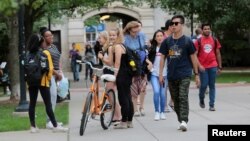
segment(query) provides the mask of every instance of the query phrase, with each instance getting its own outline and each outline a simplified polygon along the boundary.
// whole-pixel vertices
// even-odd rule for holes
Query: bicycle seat
[[[108,74],[104,74],[101,76],[101,80],[105,81],[104,80],[111,82],[115,82],[116,81],[116,77],[114,75]]]

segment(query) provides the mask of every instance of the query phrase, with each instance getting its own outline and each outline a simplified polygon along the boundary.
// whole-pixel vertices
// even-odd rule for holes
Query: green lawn
[[[232,83],[243,82],[250,83],[250,73],[248,72],[243,72],[239,73],[223,73],[218,76],[216,80],[217,83]]]
[[[250,83],[250,72],[239,72],[241,73],[237,72],[231,73],[226,72],[222,72],[221,74],[217,76],[216,81],[216,83],[235,83],[239,82]],[[194,81],[194,76],[193,79]]]
[[[29,130],[30,128],[30,124],[28,116],[27,117],[13,116],[14,109],[17,107],[18,103],[12,104],[14,103],[6,102],[0,102],[0,132],[10,131]],[[58,103],[56,109],[55,113],[57,121],[63,122],[64,124],[68,124],[69,115],[68,102],[61,102],[63,103]],[[46,120],[46,116],[45,107],[43,103],[41,102],[39,102],[36,107],[36,123],[39,128],[45,128]]]

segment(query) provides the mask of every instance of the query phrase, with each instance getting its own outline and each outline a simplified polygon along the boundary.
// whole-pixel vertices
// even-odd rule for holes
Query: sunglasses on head
[[[176,26],[181,22],[171,22],[170,25],[175,25]]]

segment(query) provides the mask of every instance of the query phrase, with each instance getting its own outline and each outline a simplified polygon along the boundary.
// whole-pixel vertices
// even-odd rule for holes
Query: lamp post
[[[24,57],[25,51],[24,53],[25,44],[24,23],[24,6],[22,3],[21,5],[19,0],[20,10],[19,8],[18,16],[19,34],[19,44],[18,48],[19,56],[19,67],[20,85],[20,99],[18,107],[16,107],[15,111],[18,112],[24,112],[28,111],[29,104],[28,103],[26,99],[26,87],[24,77]]]

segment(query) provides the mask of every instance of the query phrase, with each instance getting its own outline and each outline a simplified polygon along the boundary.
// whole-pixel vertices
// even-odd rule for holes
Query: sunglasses
[[[170,25],[175,25],[176,26],[181,22],[171,22]]]

